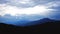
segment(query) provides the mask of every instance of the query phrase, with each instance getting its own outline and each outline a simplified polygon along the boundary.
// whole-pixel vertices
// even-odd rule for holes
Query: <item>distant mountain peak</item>
[[[42,20],[52,20],[48,18],[42,18],[44,19],[39,19]]]
[[[52,21],[52,20],[48,18],[44,18],[39,20],[39,21],[45,22]]]

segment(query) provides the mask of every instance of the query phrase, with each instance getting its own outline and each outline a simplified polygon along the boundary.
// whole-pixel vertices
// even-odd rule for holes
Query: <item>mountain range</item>
[[[43,31],[41,32],[46,31],[53,31],[58,30],[56,31],[60,30],[60,20],[53,20],[48,18],[44,18],[44,19],[39,20],[27,23],[29,25],[27,26],[18,26],[10,24],[0,23],[0,32],[4,32],[2,31],[6,32],[4,31],[9,32],[39,32]],[[34,25],[34,23],[35,23],[35,24]]]

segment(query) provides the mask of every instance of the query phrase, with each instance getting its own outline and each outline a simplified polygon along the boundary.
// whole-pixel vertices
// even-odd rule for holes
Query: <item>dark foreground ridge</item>
[[[26,27],[21,26],[17,26],[9,24],[0,23],[0,32],[40,32],[44,30],[45,31],[55,31],[60,29],[60,21],[53,20],[47,19],[46,18],[41,20],[44,22],[45,23],[40,24],[29,26],[24,26]],[[42,21],[40,20],[41,21],[37,20],[39,21],[33,21],[38,23],[39,22],[40,23]],[[47,20],[47,21],[46,22],[46,20]]]

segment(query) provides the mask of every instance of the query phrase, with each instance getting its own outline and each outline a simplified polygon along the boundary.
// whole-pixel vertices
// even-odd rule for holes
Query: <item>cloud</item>
[[[8,4],[7,2],[6,4],[14,6],[20,7],[24,8],[33,6],[36,5],[32,2],[34,1],[28,0],[7,0]],[[4,1],[3,0],[3,2],[4,2]]]
[[[0,0],[0,4],[4,4],[9,2],[6,0]]]
[[[50,2],[45,5],[37,5],[33,7],[25,8],[20,8],[22,7],[18,8],[17,6],[13,6],[8,4],[0,4],[0,8],[1,6],[0,11],[0,15],[11,14],[11,15],[22,14],[34,14],[47,15],[48,13],[52,13],[50,12],[55,11],[57,10],[49,7],[55,7],[59,6],[59,1],[52,1],[54,2]],[[25,0],[17,0],[11,1],[13,0],[7,0],[11,2],[9,3],[13,3],[16,4],[17,2],[17,4],[21,2],[20,1],[28,2],[28,1],[28,0],[23,1]],[[34,0],[38,2],[39,1],[43,1],[44,3],[44,0]],[[28,4],[30,3],[26,3]],[[20,2],[18,2],[18,1],[19,1]],[[30,2],[31,1],[29,1],[29,2]],[[25,6],[24,5],[24,7],[25,7]],[[55,13],[56,12],[54,12],[54,13]]]
[[[23,8],[27,8],[32,7],[39,5],[44,5],[50,2],[55,1],[59,1],[57,0],[0,0],[0,5],[2,3],[10,5],[19,7]]]
[[[4,16],[6,14],[10,14],[14,16],[18,14],[22,15],[20,14],[27,14],[25,15],[30,14],[31,15],[32,14],[36,14],[48,17],[55,17],[53,16],[54,14],[56,18],[56,15],[60,14],[60,7],[59,9],[60,5],[60,1],[56,0],[55,1],[53,0],[3,0],[5,1],[1,0],[0,3],[0,15]]]
[[[54,2],[50,2],[46,4],[49,8],[52,7],[59,7],[60,5],[60,1],[52,1]]]
[[[5,5],[7,4],[1,4],[0,7],[1,7],[0,10],[1,10],[0,15],[11,14],[11,15],[22,14],[27,14],[27,15],[31,14],[35,14],[46,15],[46,13],[49,13],[47,11],[51,9],[47,9],[46,6],[40,5],[42,6],[38,6],[27,8],[19,8],[15,6]]]

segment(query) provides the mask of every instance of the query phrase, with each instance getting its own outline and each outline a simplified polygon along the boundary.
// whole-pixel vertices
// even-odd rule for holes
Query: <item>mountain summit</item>
[[[24,26],[28,26],[35,25],[42,24],[48,22],[55,22],[57,20],[53,20],[48,18],[44,18],[36,21],[29,22],[24,25]]]

